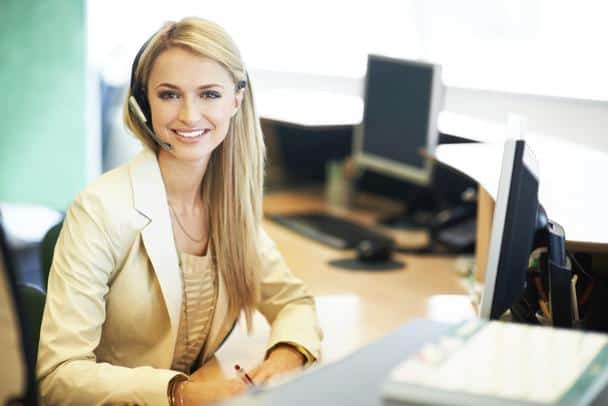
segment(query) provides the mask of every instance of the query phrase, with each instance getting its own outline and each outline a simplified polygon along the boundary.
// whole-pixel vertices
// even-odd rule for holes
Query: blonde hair
[[[261,261],[258,245],[262,213],[262,203],[265,150],[261,128],[254,108],[252,87],[237,46],[227,33],[218,25],[207,20],[189,17],[177,22],[168,23],[150,39],[142,53],[134,73],[135,85],[145,90],[153,64],[160,54],[169,48],[178,47],[193,53],[216,61],[227,69],[236,84],[242,80],[246,81],[245,94],[240,108],[232,118],[226,138],[212,153],[202,184],[202,197],[208,209],[210,229],[210,241],[216,267],[224,279],[228,294],[228,317],[235,320],[243,310],[248,327],[251,331],[253,313],[260,297],[260,283],[259,272]],[[159,147],[147,134],[141,124],[129,109],[127,100],[132,94],[133,84],[123,106],[124,123],[143,144],[157,152]]]

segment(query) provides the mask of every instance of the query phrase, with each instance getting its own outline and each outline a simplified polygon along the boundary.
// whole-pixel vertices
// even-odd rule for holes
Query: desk
[[[565,230],[568,248],[573,251],[596,253],[608,253],[608,216],[606,212],[608,205],[608,191],[604,178],[608,171],[608,155],[576,144],[531,134],[527,139],[539,162],[539,200],[550,218],[563,226]],[[442,145],[438,147],[435,154],[438,161],[463,173],[478,182],[480,186],[478,237],[478,268],[483,274],[493,210],[493,206],[497,193],[504,145],[500,142],[490,144],[466,144]]]
[[[254,395],[243,396],[222,404],[227,406],[234,405],[244,406],[249,405],[346,405],[353,406],[357,405],[366,406],[381,405],[380,388],[391,369],[397,365],[407,356],[413,353],[423,345],[423,343],[440,335],[447,329],[448,325],[429,321],[417,320],[399,329],[355,353],[343,361],[314,369],[274,389]]]
[[[425,342],[435,339],[447,330],[449,325],[423,320],[415,320],[352,355],[341,362],[314,369],[278,387],[256,394],[249,394],[222,404],[228,406],[285,405],[328,405],[370,406],[395,403],[383,403],[381,396],[381,388],[390,371],[404,359],[417,351]],[[591,404],[598,406],[608,404],[608,387],[604,387]],[[508,402],[491,402],[492,405],[504,404]]]
[[[293,232],[275,223],[265,220],[264,227],[275,241],[292,271],[305,282],[316,299],[320,322],[325,336],[322,346],[322,363],[330,363],[346,356],[395,329],[413,318],[432,318],[448,321],[455,321],[475,315],[466,296],[467,290],[465,284],[455,271],[455,258],[419,257],[398,254],[397,259],[407,262],[407,268],[398,271],[380,272],[356,272],[338,269],[327,264],[330,260],[352,256],[352,252],[335,250]],[[269,329],[262,317],[256,314],[254,324],[257,332],[251,337],[247,337],[244,325],[240,323],[219,352],[210,367],[215,368],[217,373],[233,376],[232,366],[236,361],[246,368],[252,368],[260,361],[267,338]],[[266,212],[284,212],[326,208],[319,190],[312,189],[307,191],[273,193],[265,197],[264,204]],[[346,211],[327,208],[330,212],[350,215],[362,222],[373,223],[375,214],[370,208],[383,205],[390,210],[392,204],[384,200],[379,201],[363,196],[365,201],[357,204],[357,209]]]

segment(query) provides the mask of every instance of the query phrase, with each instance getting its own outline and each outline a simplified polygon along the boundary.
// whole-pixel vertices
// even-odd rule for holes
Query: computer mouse
[[[391,259],[393,248],[393,243],[391,240],[373,239],[364,239],[359,242],[356,247],[357,259],[362,262],[369,263],[385,262]]]

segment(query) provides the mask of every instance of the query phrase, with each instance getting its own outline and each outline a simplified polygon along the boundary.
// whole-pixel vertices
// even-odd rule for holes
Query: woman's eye
[[[179,97],[178,94],[172,91],[163,91],[159,93],[159,97],[164,100],[176,99]]]
[[[202,98],[207,99],[216,99],[221,97],[221,95],[219,92],[211,90],[207,91],[204,91],[201,95]]]

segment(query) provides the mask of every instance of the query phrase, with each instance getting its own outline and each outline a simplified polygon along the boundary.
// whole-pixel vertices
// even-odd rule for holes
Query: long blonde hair
[[[224,66],[233,78],[235,84],[242,80],[246,81],[245,94],[240,108],[232,118],[226,138],[213,152],[202,182],[202,198],[209,209],[210,239],[215,265],[224,279],[228,294],[228,317],[236,320],[242,310],[245,315],[248,329],[251,330],[253,313],[260,297],[259,271],[261,262],[258,245],[262,214],[262,203],[265,151],[262,132],[255,112],[252,87],[237,46],[228,34],[219,25],[203,19],[190,17],[177,22],[168,23],[148,41],[135,68],[135,83],[145,90],[154,61],[161,53],[172,47],[178,47],[198,55],[212,59]],[[123,107],[123,116],[125,124],[142,143],[157,152],[159,147],[146,133],[141,124],[128,108],[128,98],[133,94],[130,88]]]

